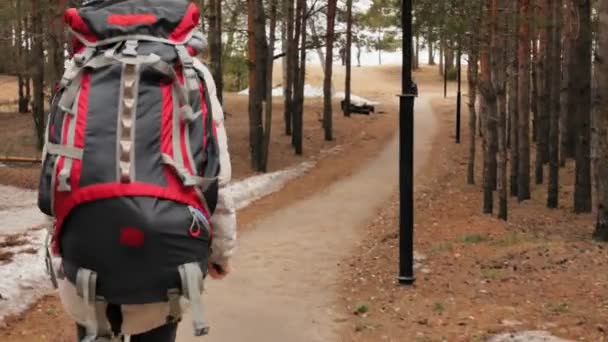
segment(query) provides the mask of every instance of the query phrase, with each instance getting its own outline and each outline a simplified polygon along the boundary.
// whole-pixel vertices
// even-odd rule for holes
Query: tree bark
[[[598,37],[598,41],[595,59],[595,80],[598,90],[595,94],[594,104],[597,133],[597,159],[595,160],[596,174],[596,183],[598,198],[598,206],[596,226],[594,234],[594,238],[600,241],[608,242],[608,1],[601,1],[598,10],[599,20]]]
[[[251,159],[252,169],[256,171],[262,171],[264,132],[262,116],[263,112],[263,101],[265,96],[267,84],[265,70],[266,51],[265,26],[265,21],[263,9],[262,0],[248,0],[248,19],[249,39],[248,43],[249,47],[249,65],[250,85],[249,104]]]
[[[510,195],[514,197],[518,196],[519,151],[518,136],[519,129],[518,92],[518,70],[519,66],[518,49],[518,31],[519,27],[518,14],[518,1],[513,1],[511,7],[511,15],[509,16],[510,26],[509,32],[510,36],[508,44],[509,57],[508,76],[508,105],[510,125],[510,139],[509,143],[510,151]]]
[[[333,128],[332,118],[333,114],[333,104],[331,84],[331,80],[333,73],[333,54],[334,38],[335,20],[337,4],[337,0],[328,0],[327,19],[326,56],[325,65],[324,92],[324,100],[323,123],[325,136],[325,140],[329,141],[333,140],[333,136],[332,132]]]
[[[549,67],[549,54],[552,38],[552,28],[551,21],[549,20],[540,28],[539,41],[539,58],[538,65],[539,83],[537,139],[537,148],[535,174],[536,184],[542,184],[544,179],[544,166],[548,161],[549,152],[548,147],[549,139],[550,97],[550,93],[552,78]],[[551,9],[549,6],[549,0],[540,0],[541,6],[538,13],[538,20],[545,17],[547,13],[551,13]]]
[[[433,43],[430,39],[431,38],[427,38],[428,46],[428,53],[429,65],[432,66],[436,65],[434,56]]]
[[[475,174],[476,146],[477,116],[476,110],[477,90],[479,74],[478,70],[479,58],[479,37],[477,33],[475,33],[471,36],[470,43],[471,50],[469,53],[469,58],[467,71],[469,100],[468,104],[469,116],[469,154],[467,170],[467,184],[475,184]]]
[[[498,211],[498,217],[503,220],[507,220],[508,216],[507,176],[506,119],[506,69],[507,65],[505,57],[506,52],[505,47],[505,30],[506,16],[504,12],[505,5],[505,1],[501,0],[492,0],[492,9],[491,13],[492,27],[491,52],[492,74],[492,82],[493,88],[497,101],[497,148],[497,189],[499,202]]]
[[[518,79],[518,155],[519,158],[517,182],[518,186],[518,201],[524,201],[530,199],[530,130],[529,126],[530,100],[530,34],[530,0],[519,0],[519,26],[518,59],[519,66]]]
[[[574,209],[576,213],[591,212],[592,206],[591,179],[591,101],[591,77],[592,73],[591,64],[592,37],[591,0],[578,0],[579,35],[574,43],[576,67],[571,69],[574,73],[571,77],[577,82],[572,82],[574,97],[572,101],[576,104],[572,107],[576,110],[573,115],[576,119],[576,131],[578,135],[576,145],[576,168],[574,202]],[[597,68],[595,73],[601,73],[602,69]],[[605,92],[608,88],[598,88]]]
[[[296,74],[297,39],[294,34],[294,0],[284,0],[284,9],[287,13],[287,53],[286,57],[287,61],[287,69],[288,73],[287,78],[287,85],[285,86],[284,101],[284,114],[285,134],[288,136],[292,135],[292,115],[294,107],[294,96],[293,96]]]
[[[483,203],[483,213],[490,214],[493,212],[493,193],[496,188],[496,156],[495,141],[497,137],[496,130],[497,100],[492,86],[491,71],[491,60],[489,48],[486,46],[481,49],[480,58],[480,80],[479,89],[482,96],[484,114],[484,177],[483,186],[484,190]],[[482,42],[489,42],[491,38],[491,28],[493,23],[489,16],[484,14],[484,21],[482,37]],[[485,14],[491,13],[491,0],[486,5]]]
[[[49,77],[48,83],[54,87],[61,80],[64,70],[64,65],[65,61],[64,54],[64,45],[65,41],[64,37],[63,18],[63,13],[66,7],[66,0],[53,1],[52,6],[49,2],[49,6],[45,6],[51,17],[47,34],[48,53],[49,67],[50,69],[48,73]]]
[[[222,9],[221,0],[209,0],[209,39],[210,61],[211,72],[216,83],[218,100],[223,104],[223,82],[222,59],[222,43],[221,39],[222,33]]]
[[[570,145],[570,132],[576,128],[574,127],[570,127],[570,118],[568,102],[569,102],[569,94],[568,89],[570,81],[569,71],[570,57],[569,51],[573,48],[571,37],[572,35],[569,29],[570,22],[567,8],[562,6],[562,21],[565,26],[561,33],[562,49],[563,53],[561,57],[561,77],[560,96],[559,131],[559,164],[562,168],[566,166],[567,159],[573,157],[567,153]],[[564,0],[564,4],[568,7],[571,0]]]
[[[265,109],[264,131],[263,154],[261,166],[261,172],[268,172],[269,147],[271,138],[272,126],[273,95],[272,94],[273,88],[272,84],[274,60],[274,49],[276,38],[277,4],[277,0],[271,0],[270,7],[270,23],[269,42],[266,57],[266,78]]]
[[[33,87],[33,92],[34,98],[32,112],[37,142],[37,146],[41,151],[44,141],[44,73],[45,70],[43,61],[44,59],[44,49],[43,42],[44,38],[43,17],[43,6],[40,0],[32,0],[32,24],[31,35],[32,51],[31,49],[32,56],[31,60],[38,62],[34,64]]]
[[[303,139],[303,110],[304,94],[306,58],[306,0],[298,0],[297,6],[296,25],[296,37],[301,39],[300,60],[295,62],[299,63],[297,71],[297,76],[295,84],[294,109],[293,125],[292,144],[295,150],[296,155],[303,155],[303,149],[302,143]],[[298,52],[296,48],[296,57]]]
[[[562,0],[551,0],[552,15],[553,19],[552,32],[552,42],[550,58],[550,72],[552,73],[551,94],[550,100],[551,108],[550,124],[549,145],[549,176],[547,200],[547,204],[548,208],[557,208],[559,200],[559,120],[560,116],[561,60],[561,8]]]
[[[346,59],[345,92],[345,103],[347,104],[344,108],[344,116],[350,117],[351,87],[352,54],[352,8],[353,0],[347,0],[347,21],[346,44]]]

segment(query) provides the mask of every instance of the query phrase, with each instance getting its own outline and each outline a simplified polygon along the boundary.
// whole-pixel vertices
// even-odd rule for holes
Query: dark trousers
[[[131,342],[176,342],[177,323],[171,323],[139,335],[135,335],[131,336]],[[78,336],[78,342],[80,342],[86,335],[86,329],[78,324],[77,328]]]

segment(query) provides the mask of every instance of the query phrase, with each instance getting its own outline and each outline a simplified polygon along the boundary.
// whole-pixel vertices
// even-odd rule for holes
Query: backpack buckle
[[[135,57],[137,56],[137,52],[138,42],[135,40],[128,40],[125,42],[125,46],[122,52],[122,54],[126,56]]]

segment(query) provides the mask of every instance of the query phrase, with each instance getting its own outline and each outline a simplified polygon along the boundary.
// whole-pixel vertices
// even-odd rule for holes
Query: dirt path
[[[235,273],[225,280],[208,282],[206,301],[207,315],[212,327],[212,333],[208,341],[329,341],[337,339],[336,322],[340,321],[335,305],[340,260],[351,252],[360,237],[361,228],[372,219],[380,207],[391,195],[397,186],[398,154],[398,140],[394,140],[367,166],[310,198],[296,203],[256,223],[254,228],[241,239],[239,252],[234,262]],[[428,96],[417,100],[416,121],[416,168],[423,164],[430,147],[434,129],[434,118]],[[196,341],[191,335],[190,318],[185,318],[178,338],[179,342]]]

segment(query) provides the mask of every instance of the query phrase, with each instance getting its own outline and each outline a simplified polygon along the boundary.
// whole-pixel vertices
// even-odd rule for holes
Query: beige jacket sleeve
[[[232,173],[230,156],[227,141],[227,136],[224,124],[224,115],[223,110],[217,96],[215,83],[211,74],[207,67],[199,61],[195,59],[195,67],[204,77],[211,104],[211,110],[216,127],[219,146],[220,162],[219,185],[219,192],[217,208],[211,219],[214,237],[212,247],[210,262],[220,265],[226,265],[236,249],[237,237],[237,231],[236,212],[231,194],[227,191],[226,187],[230,181]]]

